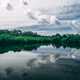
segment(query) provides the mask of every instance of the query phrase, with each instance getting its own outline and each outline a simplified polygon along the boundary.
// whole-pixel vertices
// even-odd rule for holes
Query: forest
[[[15,30],[11,31],[7,30],[0,30],[0,48],[7,46],[9,47],[10,46],[18,46],[17,49],[20,45],[20,48],[25,47],[23,46],[31,48],[29,45],[32,45],[30,46],[35,45],[39,45],[37,46],[44,45],[48,45],[52,44],[54,46],[58,47],[63,46],[65,49],[65,47],[80,48],[80,35],[78,34],[64,34],[62,35],[58,34],[50,36],[43,36],[36,34],[38,33],[28,32],[23,32],[19,30]]]

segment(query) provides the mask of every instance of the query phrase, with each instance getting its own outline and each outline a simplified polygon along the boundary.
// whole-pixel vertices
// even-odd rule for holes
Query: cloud
[[[38,11],[33,12],[29,9],[27,13],[29,17],[30,18],[37,21],[38,23],[47,24],[55,24],[59,23],[59,21],[56,16],[52,15],[43,14],[42,12]]]
[[[73,29],[69,32],[74,32],[75,30],[75,34],[77,32],[79,32],[79,27],[78,28],[78,30],[75,25],[72,24],[74,19],[76,22],[77,23],[76,19],[79,19],[80,15],[79,13],[80,11],[80,1],[78,0],[79,1],[73,0],[50,0],[52,1],[48,0],[15,0],[17,1],[11,0],[1,0],[0,13],[0,26],[3,26],[1,27],[0,28],[3,29],[7,29],[12,28],[12,29],[17,27],[20,26],[20,27],[23,26],[27,26],[40,25],[45,24],[45,26],[48,25],[50,27],[52,27],[52,25],[51,26],[47,24],[52,24],[53,24],[53,28],[54,26],[58,26],[59,29],[61,27],[62,28],[62,26],[67,27],[66,25],[69,25],[67,26],[72,28]],[[62,29],[62,31],[59,31],[62,32],[64,31],[65,33],[66,31]],[[68,19],[71,23],[67,23]],[[79,22],[79,20],[77,25],[78,26],[79,26]],[[62,22],[64,22],[65,20],[66,24]],[[71,19],[72,21],[72,22],[70,21]],[[8,9],[5,8],[7,7]],[[46,32],[46,27],[45,30]],[[8,5],[9,4],[11,5]],[[3,27],[4,26],[6,27]]]

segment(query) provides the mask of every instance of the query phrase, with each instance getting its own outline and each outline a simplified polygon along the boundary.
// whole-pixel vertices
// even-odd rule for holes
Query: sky
[[[79,14],[80,10],[80,0],[76,1],[77,0],[0,0],[0,27],[1,29],[6,28],[13,28],[17,26],[28,26],[39,25],[43,25],[43,24],[48,26],[48,24],[50,28],[52,25],[56,27],[55,25],[60,26],[59,28],[61,27],[62,29],[63,25],[65,27],[68,27],[64,25],[64,21],[65,23],[65,24],[71,27],[71,29],[73,29],[73,33],[75,31],[79,32],[79,22],[80,12]],[[51,25],[51,26],[49,25],[50,23]],[[74,30],[73,28],[74,27]]]

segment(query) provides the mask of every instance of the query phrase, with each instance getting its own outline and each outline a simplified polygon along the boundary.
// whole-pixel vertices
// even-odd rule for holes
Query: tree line
[[[80,35],[78,34],[64,34],[62,35],[58,34],[50,36],[43,36],[36,34],[38,33],[28,32],[23,32],[19,30],[15,30],[11,31],[7,30],[0,30],[0,46],[11,45],[19,45],[28,44],[26,45],[35,44],[40,44],[44,45],[51,44],[54,46],[61,47],[59,46],[70,47],[80,47]]]

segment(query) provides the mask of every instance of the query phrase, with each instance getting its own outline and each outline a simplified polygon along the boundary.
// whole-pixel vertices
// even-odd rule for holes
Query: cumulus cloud
[[[51,17],[51,15],[43,14],[43,13],[39,11],[33,12],[29,9],[27,12],[27,13],[29,17],[30,18],[37,21],[38,22],[44,24],[57,24],[57,21],[59,24],[59,21],[56,16],[52,15]]]
[[[16,7],[21,7],[19,6],[20,5],[22,5],[23,8],[25,6],[23,5],[25,2],[29,5],[26,6],[26,12],[28,7],[30,9],[33,11],[37,10],[36,11],[42,10],[45,14],[46,11],[48,14],[48,10],[50,14],[51,12],[54,13],[55,12],[61,15],[63,13],[65,15],[67,13],[71,13],[74,12],[77,13],[75,12],[79,10],[79,5],[80,1],[76,2],[76,0],[70,0],[72,1],[66,0],[51,0],[53,1],[46,0],[42,1],[44,0],[17,0],[15,1],[11,0],[13,1],[8,0],[5,2],[9,1],[7,2],[11,3],[11,6],[12,4],[14,8],[15,7],[15,5]],[[16,4],[18,4],[19,2],[19,4],[18,6],[16,6]],[[57,9],[58,7],[58,11]],[[41,4],[40,5],[40,3],[41,3]],[[6,5],[6,4],[5,3],[5,5]],[[36,8],[36,6],[37,6],[37,7]],[[75,8],[75,9],[74,10],[74,8]],[[60,13],[61,11],[61,14]],[[69,18],[69,17],[68,16],[68,18]],[[71,12],[71,11],[72,11],[72,12]]]
[[[0,10],[0,26],[3,26],[1,27],[0,27],[1,29],[10,28],[15,28],[19,26],[26,26],[39,24],[43,24],[47,25],[50,24],[52,25],[52,23],[54,28],[54,26],[58,25],[58,29],[59,28],[61,27],[61,29],[63,25],[65,29],[66,26],[67,28],[66,24],[67,25],[72,28],[72,29],[71,33],[73,30],[73,33],[75,29],[76,32],[79,32],[79,28],[76,28],[75,24],[72,24],[73,22],[73,20],[79,19],[80,13],[79,15],[80,9],[80,1],[72,0],[50,0],[52,1],[48,0],[15,0],[17,1],[11,0],[1,0],[0,5],[1,3]],[[72,20],[72,21],[69,25],[69,23],[62,23],[65,21],[69,21],[67,20]],[[53,26],[48,25],[50,26],[48,27],[52,27]],[[79,24],[76,25],[79,27]],[[60,31],[61,32],[64,30]],[[6,27],[3,27],[4,26]]]

